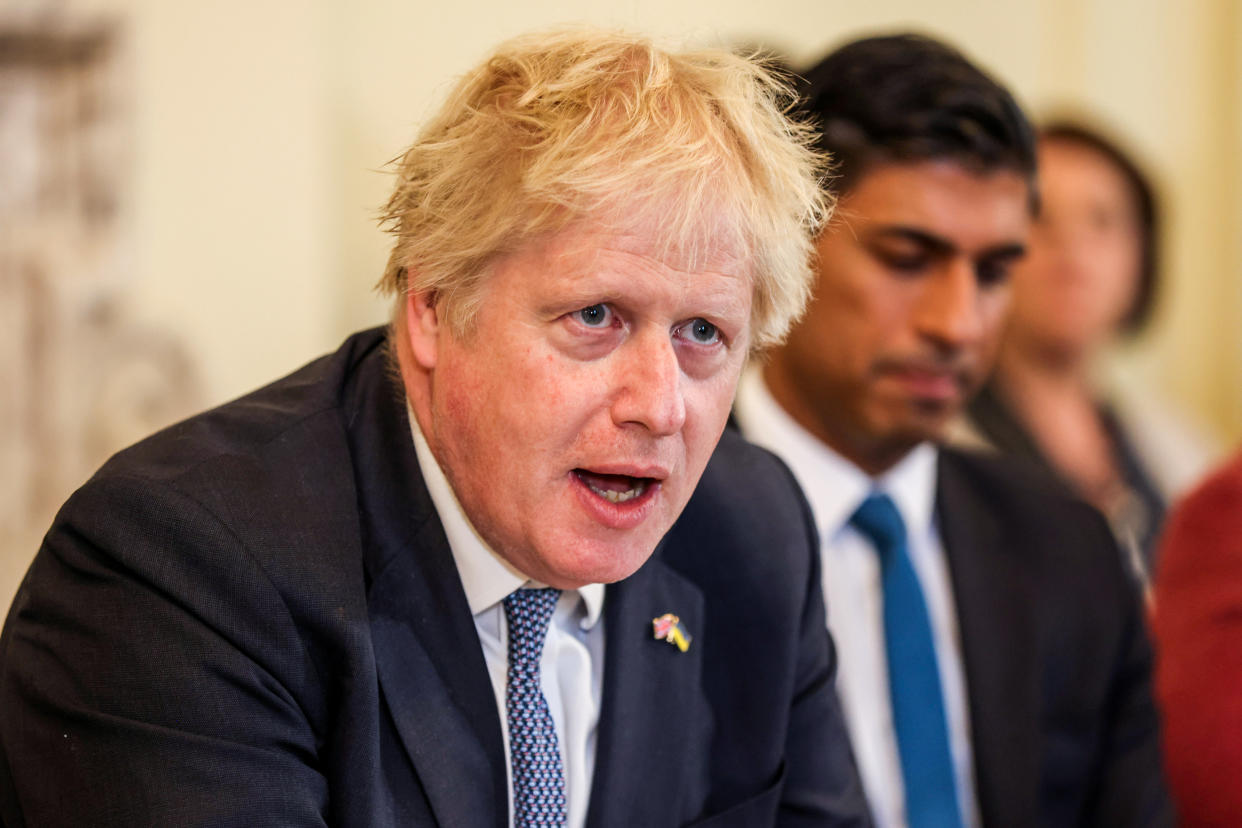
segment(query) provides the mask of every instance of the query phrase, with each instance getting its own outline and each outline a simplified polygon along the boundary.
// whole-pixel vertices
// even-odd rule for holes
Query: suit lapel
[[[961,638],[969,704],[977,794],[984,825],[1018,826],[1030,824],[1037,816],[1036,783],[1039,773],[1038,744],[1038,689],[1031,664],[1037,652],[1031,602],[1020,554],[1020,543],[1007,535],[978,487],[970,483],[953,452],[941,451],[938,471],[937,514],[950,569]]]
[[[381,357],[375,355],[359,371],[346,413],[354,462],[368,590],[370,624],[380,690],[439,825],[481,828],[508,824],[506,768],[499,717],[477,634],[444,532],[419,473],[403,400]]]
[[[703,636],[704,602],[699,589],[665,565],[658,552],[634,575],[608,588],[605,610],[605,671],[594,775],[587,825],[597,828],[668,824],[678,808],[698,807],[700,765],[711,732],[707,704],[700,691],[703,646],[696,640],[684,654],[672,643],[654,638],[652,620],[668,612],[679,616],[683,627],[693,637]]]

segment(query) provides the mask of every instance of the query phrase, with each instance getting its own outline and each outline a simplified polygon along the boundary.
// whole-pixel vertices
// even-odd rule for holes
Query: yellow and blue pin
[[[678,616],[671,613],[666,613],[661,616],[653,619],[653,630],[655,639],[661,639],[675,645],[683,653],[687,651],[690,645],[692,638],[681,624]]]

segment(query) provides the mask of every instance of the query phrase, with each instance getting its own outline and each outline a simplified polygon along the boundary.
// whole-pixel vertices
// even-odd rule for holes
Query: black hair
[[[1094,152],[1111,164],[1126,182],[1140,233],[1140,261],[1139,280],[1132,305],[1120,322],[1120,329],[1126,333],[1135,334],[1143,328],[1152,314],[1158,286],[1158,252],[1159,218],[1156,195],[1151,182],[1131,156],[1116,142],[1095,129],[1075,121],[1059,120],[1048,123],[1039,130],[1039,139],[1074,145]]]
[[[980,175],[1006,169],[1023,175],[1029,181],[1032,211],[1037,207],[1035,138],[1033,129],[1012,95],[954,48],[928,37],[912,33],[864,38],[837,49],[804,74],[800,103],[805,115],[820,130],[820,147],[832,156],[834,190],[845,193],[876,163],[951,160]]]

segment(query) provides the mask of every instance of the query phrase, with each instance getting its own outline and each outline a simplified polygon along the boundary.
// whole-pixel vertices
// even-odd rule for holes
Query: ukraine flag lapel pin
[[[687,651],[690,645],[692,638],[681,624],[678,616],[671,613],[666,613],[661,616],[653,619],[654,638],[663,640],[673,644],[683,653]]]

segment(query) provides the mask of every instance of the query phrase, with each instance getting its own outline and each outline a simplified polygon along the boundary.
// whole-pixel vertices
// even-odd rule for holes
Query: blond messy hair
[[[785,81],[759,61],[712,48],[674,53],[627,34],[578,29],[530,35],[509,41],[462,79],[410,148],[396,160],[397,183],[383,213],[382,224],[396,239],[379,289],[399,297],[409,292],[431,292],[455,334],[468,333],[491,261],[583,218],[618,230],[640,226],[690,271],[723,255],[739,259],[753,277],[752,344],[756,349],[780,342],[810,295],[812,238],[831,210],[820,180],[825,160],[813,150],[810,129],[788,117],[793,97]]]

